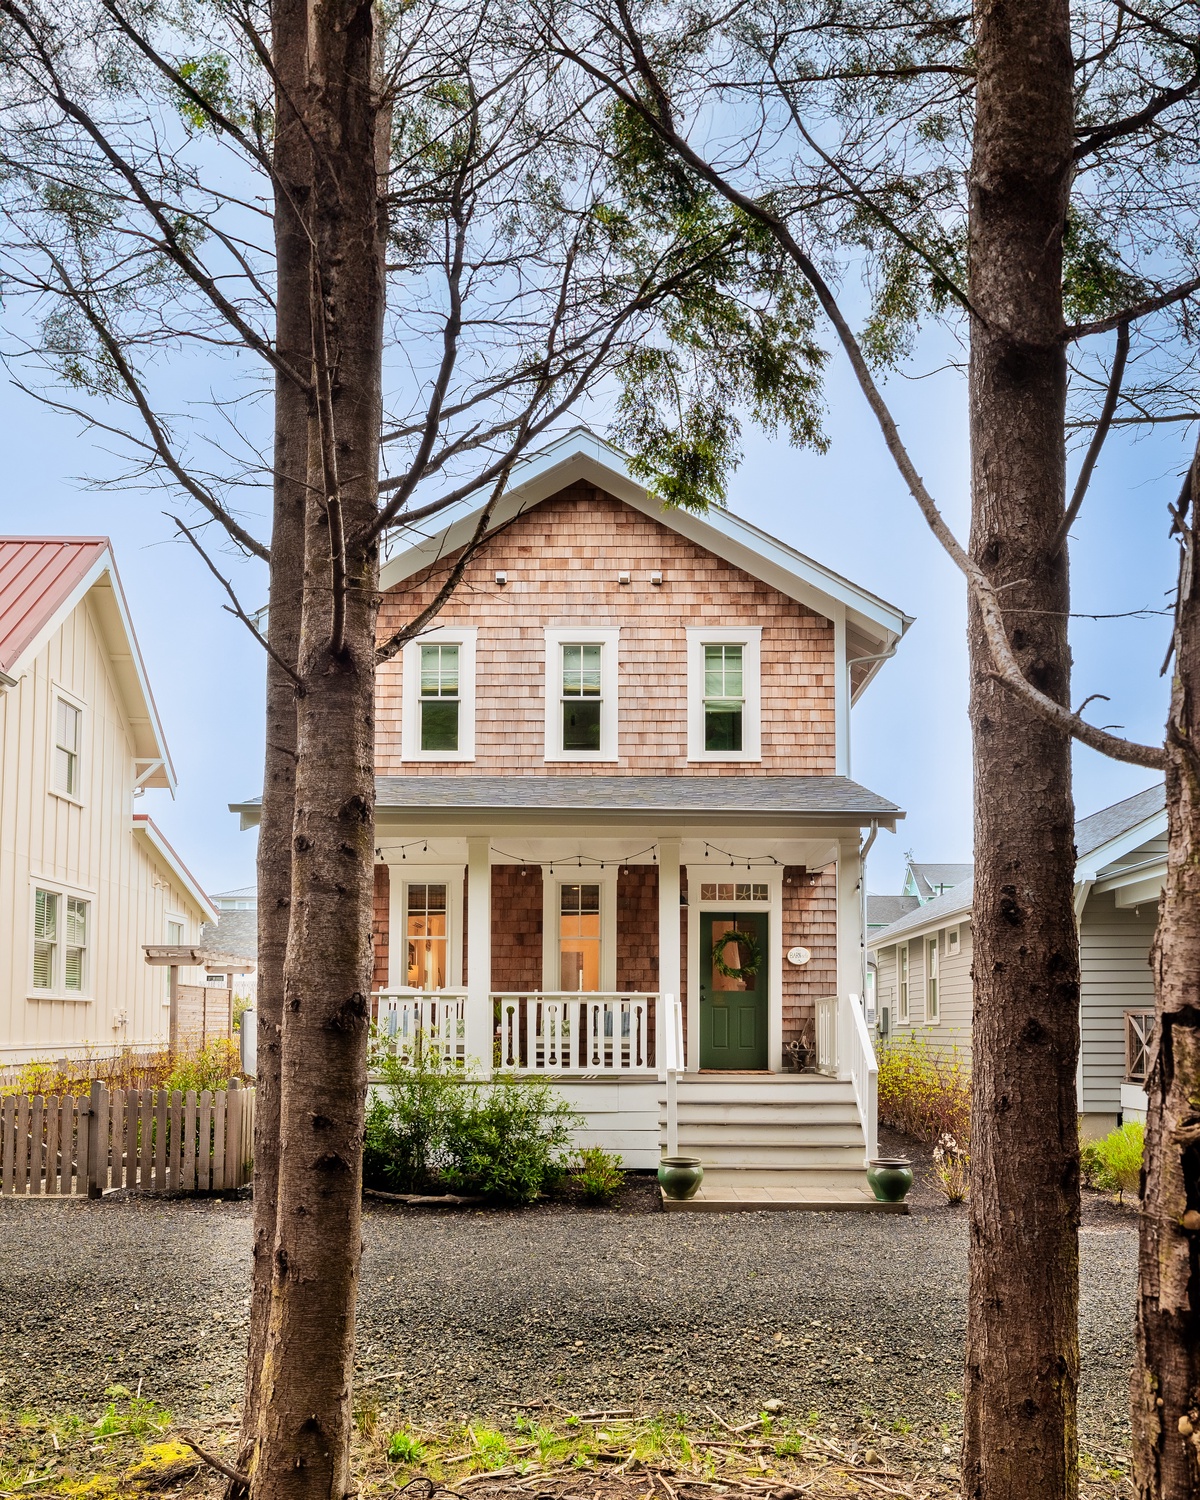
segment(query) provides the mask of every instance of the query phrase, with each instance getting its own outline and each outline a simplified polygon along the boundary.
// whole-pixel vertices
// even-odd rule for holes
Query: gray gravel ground
[[[765,1399],[780,1398],[789,1412],[848,1420],[864,1412],[928,1428],[957,1425],[964,1325],[966,1212],[920,1201],[911,1217],[792,1213],[676,1216],[547,1207],[509,1214],[367,1206],[359,1339],[360,1397],[419,1420],[499,1413],[541,1398],[578,1410],[619,1405],[751,1415]],[[240,1399],[250,1234],[248,1202],[132,1200],[2,1203],[0,1211],[0,1406],[93,1410],[109,1384],[120,1382],[188,1417],[226,1413]],[[1082,1233],[1083,1428],[1094,1443],[1125,1440],[1136,1246],[1132,1217],[1093,1206]]]

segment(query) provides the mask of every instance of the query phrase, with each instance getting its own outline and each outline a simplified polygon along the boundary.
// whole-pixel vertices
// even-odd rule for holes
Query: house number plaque
[[[796,966],[801,966],[808,963],[812,957],[811,952],[808,948],[801,946],[797,946],[788,950],[786,956],[789,963]]]

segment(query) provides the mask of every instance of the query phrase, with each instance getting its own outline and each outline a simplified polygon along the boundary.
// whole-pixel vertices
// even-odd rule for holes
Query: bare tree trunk
[[[997,684],[978,612],[972,605],[969,629],[975,769],[974,1015],[968,1330],[965,1388],[964,1495],[995,1500],[1072,1497],[1078,1487],[1076,1426],[1079,1180],[1075,1077],[1078,1051],[1078,941],[1072,902],[1074,866],[1070,739]],[[972,553],[999,592],[1015,653],[1028,679],[1061,704],[1069,701],[1067,556],[1054,540],[1064,512],[1066,363],[1062,339],[1061,252],[1071,173],[1072,61],[1066,0],[981,0],[976,8],[977,104],[970,206]]]
[[[282,1061],[280,1170],[270,1323],[264,1360],[260,1447],[251,1489],[257,1500],[341,1500],[348,1488],[355,1312],[360,1253],[361,1161],[371,969],[374,788],[374,663],[378,576],[378,546],[360,541],[376,517],[381,400],[384,240],[374,64],[374,23],[370,0],[328,0],[312,9],[309,29],[305,123],[314,167],[309,213],[313,350],[320,466],[310,477],[306,532],[290,928],[286,964]]]
[[[1195,574],[1199,533],[1200,449],[1190,469],[1175,523],[1182,543],[1174,645],[1175,669],[1167,731],[1166,801],[1168,817],[1168,870],[1154,952],[1157,1028],[1152,1070],[1147,1081],[1148,1102],[1139,1227],[1139,1284],[1136,1361],[1132,1389],[1135,1487],[1140,1500],[1195,1500],[1200,1494],[1200,755],[1200,592]]]
[[[251,1299],[241,1447],[237,1469],[252,1472],[261,1412],[261,1375],[269,1321],[278,1188],[284,968],[290,922],[297,735],[297,688],[281,663],[298,666],[308,480],[310,402],[306,389],[280,373],[275,385],[273,505],[268,640],[274,654],[267,659],[266,752],[258,851],[258,1033],[254,1158],[254,1208]],[[274,231],[277,269],[276,346],[293,370],[306,371],[312,366],[308,243],[301,215],[307,201],[307,154],[300,119],[278,77],[301,78],[307,37],[306,4],[298,0],[276,0],[272,14],[272,51],[276,69],[274,161]],[[244,1492],[244,1486],[231,1481],[226,1500]]]

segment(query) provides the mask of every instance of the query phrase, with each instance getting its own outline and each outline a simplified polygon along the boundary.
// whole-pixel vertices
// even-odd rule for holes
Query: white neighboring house
[[[203,945],[224,955],[241,959],[252,967],[247,972],[230,975],[211,969],[206,981],[213,986],[224,986],[231,981],[235,1001],[246,1001],[253,1007],[256,997],[257,932],[257,887],[253,885],[211,895],[210,899],[218,914],[215,922],[205,924],[202,934]]]
[[[1161,783],[1077,822],[1075,832],[1077,858],[1075,898],[1081,945],[1081,1049],[1078,1084],[1081,1111],[1089,1134],[1105,1133],[1124,1119],[1145,1119],[1146,1098],[1143,1087],[1154,1012],[1153,980],[1149,960],[1166,870],[1166,816],[1164,787]],[[973,879],[967,878],[868,936],[877,971],[877,994],[881,1035],[914,1038],[935,1049],[970,1053]]]
[[[217,915],[207,897],[147,814],[135,811],[135,798],[148,787],[175,791],[175,776],[107,538],[0,538],[0,1063],[166,1044],[170,1018],[168,974],[145,963],[145,944],[198,944],[202,925]],[[180,971],[181,981],[203,983],[203,969]]]

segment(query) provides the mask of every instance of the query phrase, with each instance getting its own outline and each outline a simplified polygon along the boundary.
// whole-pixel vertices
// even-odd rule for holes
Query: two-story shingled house
[[[621,1152],[628,1166],[655,1166],[665,1134],[667,1037],[683,1030],[683,1073],[678,1092],[679,1147],[714,1167],[771,1169],[769,1183],[806,1168],[807,1201],[862,1198],[864,1152],[874,1139],[873,1060],[862,1010],[864,935],[860,848],[864,829],[893,828],[900,810],[850,779],[850,710],[911,622],[902,612],[720,508],[703,515],[665,511],[630,475],[622,455],[589,432],[578,429],[531,458],[498,508],[494,530],[433,627],[380,669],[377,693],[376,970],[378,1024],[402,1039],[419,1026],[450,1054],[480,1065],[549,1074],[587,1119],[586,1137]],[[479,511],[462,508],[430,536],[397,538],[382,570],[381,639],[422,610],[475,527]],[[817,1053],[832,1076],[783,1071]]]

